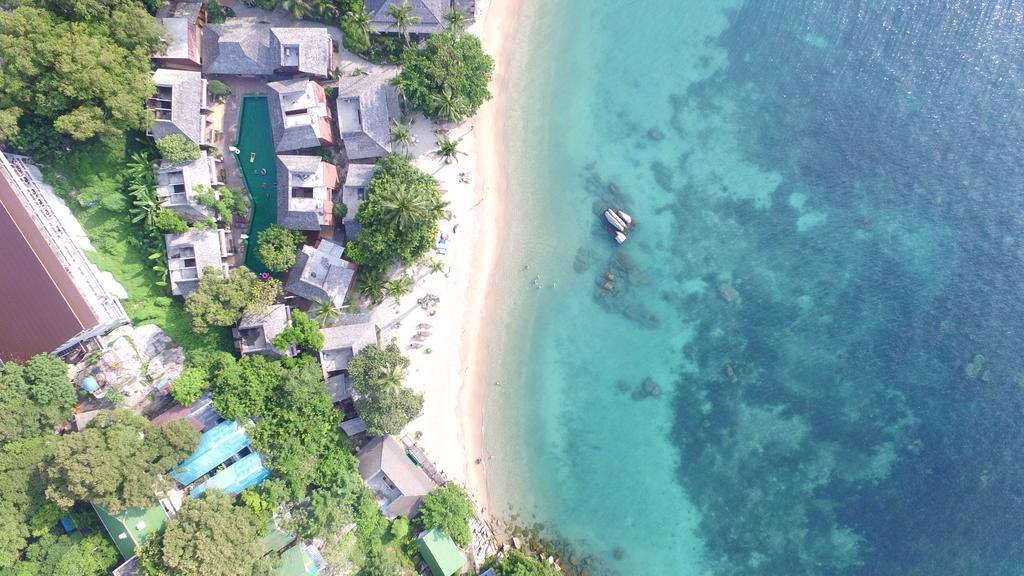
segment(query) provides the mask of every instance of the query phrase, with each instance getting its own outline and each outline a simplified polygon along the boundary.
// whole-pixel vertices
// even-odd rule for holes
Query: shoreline
[[[511,38],[518,32],[520,0],[493,0],[484,10],[482,41],[484,50],[494,58],[495,68],[491,83],[492,100],[484,104],[478,114],[475,135],[478,143],[477,152],[478,194],[484,198],[477,222],[483,224],[479,229],[472,267],[477,272],[468,289],[462,349],[463,381],[457,412],[461,430],[460,436],[466,458],[466,487],[476,503],[480,516],[489,523],[492,519],[488,495],[487,460],[484,451],[486,392],[485,379],[488,361],[486,344],[489,340],[493,303],[489,295],[496,264],[500,237],[506,232],[507,212],[505,205],[507,182],[505,173],[507,100],[512,48]]]

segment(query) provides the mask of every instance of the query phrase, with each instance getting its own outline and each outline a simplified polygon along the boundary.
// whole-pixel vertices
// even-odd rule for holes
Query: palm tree
[[[443,260],[439,260],[431,258],[428,264],[428,268],[432,274],[435,273],[443,273],[445,264]]]
[[[331,324],[340,318],[341,314],[341,309],[335,306],[330,300],[324,299],[316,299],[311,311],[313,316],[317,321],[321,328]]]
[[[465,116],[465,110],[461,98],[453,93],[448,86],[444,86],[441,93],[432,95],[432,97],[437,108],[438,114],[441,118],[451,122],[458,122]]]
[[[369,272],[361,275],[359,286],[360,294],[368,300],[373,305],[379,304],[384,300],[386,282],[381,274]]]
[[[338,9],[332,1],[328,0],[314,0],[314,4],[312,12],[318,20],[326,22],[334,21],[338,14]]]
[[[155,181],[153,162],[147,154],[140,152],[135,152],[130,157],[126,165],[128,179],[137,182],[142,181],[146,182]]]
[[[388,296],[393,297],[397,305],[400,299],[400,298],[410,293],[412,289],[414,282],[413,278],[407,275],[402,275],[401,277],[388,281],[385,286],[385,290]]]
[[[354,11],[347,12],[345,16],[350,22],[354,24],[361,33],[366,44],[368,44],[370,39],[371,30],[372,14],[366,10]]]
[[[465,155],[466,153],[458,149],[459,140],[453,141],[446,135],[436,141],[439,147],[433,152],[438,156],[442,158],[446,164],[450,164],[454,161],[457,162],[459,153]]]
[[[444,15],[445,20],[448,22],[450,30],[457,35],[466,29],[466,16],[457,8],[453,8],[451,11]]]
[[[401,386],[406,376],[407,372],[406,366],[402,363],[398,362],[393,362],[380,366],[379,373],[380,381],[391,386]]]
[[[407,157],[409,154],[409,148],[412,143],[412,134],[409,125],[395,121],[391,129],[391,142],[402,147],[404,153]]]
[[[431,205],[429,197],[403,183],[397,183],[393,186],[376,193],[385,218],[400,234],[416,223],[430,217],[436,207]]]
[[[310,7],[309,0],[281,0],[279,6],[294,18],[298,19],[310,13]]]
[[[388,10],[388,15],[394,18],[397,30],[405,39],[406,46],[410,46],[410,41],[409,28],[421,21],[420,17],[411,14],[413,7],[409,4],[408,0],[405,0],[401,6],[395,5],[390,6]]]

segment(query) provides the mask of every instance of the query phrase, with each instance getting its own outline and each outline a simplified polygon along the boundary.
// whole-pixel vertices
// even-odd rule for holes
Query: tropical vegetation
[[[469,522],[475,515],[475,510],[473,504],[465,490],[460,485],[448,481],[444,486],[433,491],[424,498],[419,513],[418,521],[424,530],[439,528],[452,538],[455,543],[462,547],[469,547],[471,536]]]
[[[230,326],[236,323],[245,311],[261,311],[275,302],[282,292],[280,281],[272,278],[262,279],[246,267],[242,266],[230,270],[226,277],[216,268],[208,267],[199,280],[198,288],[186,296],[185,309],[190,317],[193,330],[198,333],[204,333],[212,326]]]
[[[357,396],[356,406],[360,415],[367,424],[368,432],[371,436],[398,434],[408,423],[419,415],[423,406],[423,396],[407,388],[403,384],[410,362],[408,358],[402,355],[398,345],[391,343],[383,348],[375,344],[368,346],[361,351],[349,362],[348,372]]]
[[[157,149],[164,160],[172,164],[177,164],[189,162],[196,160],[200,157],[201,151],[199,146],[181,134],[172,134],[155,140]]]
[[[291,314],[291,326],[284,330],[273,339],[273,347],[282,351],[288,350],[292,345],[296,346],[301,350],[316,352],[322,349],[324,342],[324,336],[320,329],[320,325],[301,310],[293,310]]]
[[[355,219],[362,227],[359,236],[348,244],[346,255],[353,261],[376,270],[385,270],[397,259],[408,266],[433,247],[438,234],[438,221],[443,217],[445,205],[435,179],[412,165],[408,159],[396,154],[392,154],[379,160],[367,190],[367,200],[362,203]]]
[[[58,424],[69,419],[76,401],[75,390],[68,377],[68,366],[54,355],[40,354],[29,359],[24,365],[12,361],[0,366],[0,444],[53,431]]]
[[[494,66],[492,58],[483,51],[479,38],[472,35],[446,31],[430,37],[425,48],[419,50],[407,49],[401,57],[402,70],[395,82],[414,109],[421,111],[429,118],[443,121],[456,122],[474,114],[483,103],[491,97],[488,87]]]
[[[304,236],[300,232],[279,226],[275,224],[260,232],[257,238],[257,251],[260,259],[271,272],[282,272],[291,268],[295,265],[297,257],[297,250],[304,240]]]

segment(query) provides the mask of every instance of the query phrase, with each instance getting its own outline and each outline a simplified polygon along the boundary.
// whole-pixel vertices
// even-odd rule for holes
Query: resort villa
[[[346,155],[349,161],[371,161],[388,154],[392,151],[391,128],[393,121],[400,117],[398,90],[389,83],[396,74],[393,70],[362,75],[342,77],[338,82],[337,109],[337,120]]]
[[[198,159],[184,164],[172,164],[165,161],[160,164],[156,173],[157,186],[156,191],[162,207],[176,211],[189,223],[215,216],[213,209],[197,202],[197,187],[211,188],[220,185],[219,178],[220,161],[203,151]]]
[[[325,162],[318,156],[302,156],[281,155],[277,156],[277,204],[278,224],[284,227],[304,231],[319,231],[334,224],[332,199],[338,184],[338,175],[336,166]]]
[[[296,79],[268,83],[268,101],[271,125],[275,148],[278,153],[314,149],[324,146],[330,146],[334,141],[331,123],[331,117],[324,89],[319,85],[307,79]]]
[[[335,406],[341,409],[345,415],[345,420],[340,424],[343,430],[349,437],[365,432],[368,426],[358,415],[355,409],[354,385],[348,374],[348,364],[361,350],[375,341],[376,333],[372,320],[372,314],[347,314],[344,319],[347,323],[324,328],[321,331],[324,337],[324,343],[320,353],[320,362],[327,391]]]
[[[147,107],[152,113],[155,119],[149,133],[157,139],[174,134],[179,134],[196,144],[202,146],[214,146],[219,140],[220,134],[214,128],[208,117],[210,111],[207,101],[207,82],[198,71],[176,70],[162,68],[156,70],[152,76],[157,92],[147,100]]]
[[[370,29],[378,34],[399,33],[396,20],[390,13],[391,7],[400,7],[407,3],[411,8],[410,15],[417,20],[408,27],[409,34],[424,35],[435,34],[443,31],[448,27],[444,16],[456,8],[465,15],[467,20],[471,20],[475,11],[474,2],[470,0],[365,0],[365,8],[371,15]]]
[[[166,68],[198,71],[201,67],[201,49],[202,29],[206,22],[206,2],[183,2],[176,6],[172,17],[157,18],[157,22],[167,31],[164,39],[167,45],[162,52],[152,57],[158,68]]]
[[[211,271],[227,276],[229,268],[226,260],[232,255],[227,230],[211,229],[204,230],[193,229],[181,234],[165,234],[165,241],[167,252],[167,264],[172,295],[185,296],[198,288],[200,278]]]
[[[439,528],[435,527],[418,535],[416,545],[424,561],[429,568],[432,576],[450,576],[460,572],[467,561],[449,535]]]
[[[341,308],[355,279],[356,265],[342,258],[344,246],[326,239],[321,239],[316,247],[304,245],[298,255],[296,264],[290,271],[285,287],[285,291],[311,302],[325,301],[333,304],[336,308]]]
[[[374,173],[374,164],[349,164],[347,171],[346,178],[342,188],[341,200],[347,208],[346,214],[342,221],[347,240],[353,240],[358,234],[361,228],[355,218],[358,212],[360,204],[367,199],[369,185]]]
[[[281,553],[280,558],[281,562],[276,572],[276,576],[316,576],[326,567],[326,563],[319,551],[313,544],[305,543],[300,541]]]
[[[434,483],[408,455],[404,447],[392,436],[374,437],[358,453],[360,475],[366,484],[374,494],[384,515],[392,519],[398,516],[411,518],[416,515],[424,497],[436,487]]]
[[[263,466],[261,457],[256,453],[249,450],[249,436],[243,427],[236,421],[224,421],[207,431],[201,436],[199,445],[191,456],[171,471],[171,475],[183,488],[187,488],[207,476],[219,466],[228,465],[191,489],[190,496],[197,497],[207,489],[216,488],[230,494],[238,494],[249,487],[257,485],[269,476],[270,472]]]
[[[40,173],[27,157],[0,154],[0,267],[13,281],[0,282],[0,325],[0,361],[24,361],[36,354],[49,352],[60,354],[73,349],[88,347],[90,342],[129,321],[117,297],[124,291],[109,274],[100,272],[85,256],[83,247],[90,248],[85,232],[66,206],[43,181]]]
[[[236,327],[232,330],[235,346],[240,355],[255,354],[262,354],[276,358],[286,355],[290,356],[295,354],[294,348],[284,351],[277,350],[272,343],[275,337],[288,328],[291,324],[289,307],[284,304],[274,304],[258,312],[248,311],[244,312]]]
[[[283,28],[273,28],[266,24],[241,21],[230,21],[224,24],[211,24],[206,26],[203,35],[203,70],[205,74],[232,76],[271,76],[277,74],[303,75],[326,79],[334,68],[333,42],[326,28],[310,26]]]
[[[135,556],[136,549],[144,543],[152,535],[160,531],[166,524],[170,517],[163,504],[157,504],[147,509],[133,508],[117,513],[112,513],[101,506],[92,503],[94,511],[123,559],[127,561]]]

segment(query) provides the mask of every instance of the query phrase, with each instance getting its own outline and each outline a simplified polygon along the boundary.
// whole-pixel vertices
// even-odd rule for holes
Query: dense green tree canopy
[[[494,67],[493,59],[483,51],[479,38],[454,31],[447,31],[430,37],[425,48],[421,50],[407,49],[401,57],[402,70],[395,83],[415,109],[436,120],[457,121],[474,114],[483,103],[491,97],[488,87]]]
[[[215,268],[207,268],[200,279],[198,289],[186,296],[185,307],[191,318],[193,330],[198,333],[206,333],[210,326],[231,326],[239,320],[245,310],[258,310],[263,309],[275,302],[281,292],[281,282],[273,278],[262,280],[246,267],[242,266],[231,270],[226,278]]]
[[[172,422],[161,426],[154,425],[145,418],[125,409],[97,416],[84,431],[60,437],[52,455],[45,464],[46,497],[60,506],[68,507],[77,502],[90,501],[103,506],[114,513],[133,507],[149,507],[155,502],[154,491],[171,485],[164,475],[192,452],[198,444],[199,434],[185,421]]]
[[[218,362],[213,369],[213,373],[211,394],[214,408],[225,418],[240,420],[264,414],[267,403],[281,382],[284,373],[280,362],[272,361],[261,355],[248,355],[236,361],[232,358],[225,358]]]
[[[248,508],[234,504],[234,498],[217,490],[212,490],[195,499],[188,499],[161,535],[148,540],[138,553],[143,574],[155,576],[252,576],[262,554],[261,537],[266,525]]]
[[[346,247],[346,254],[351,260],[374,269],[385,269],[398,259],[408,266],[433,247],[438,237],[438,221],[443,217],[445,205],[435,179],[415,167],[403,156],[393,154],[380,159],[368,188],[368,198],[360,206],[356,219],[361,225],[360,235]]]
[[[470,543],[471,534],[469,524],[469,520],[475,516],[474,506],[463,488],[455,483],[450,482],[424,497],[418,519],[423,529],[439,528],[449,535],[456,544],[462,547],[467,547]]]
[[[25,553],[25,558],[9,572],[3,572],[4,576],[106,576],[121,561],[118,553],[106,536],[100,531],[94,530],[85,535],[80,531],[70,535],[46,533],[28,547]]]
[[[273,341],[273,345],[277,350],[285,351],[292,345],[296,345],[301,349],[313,351],[320,351],[324,343],[324,337],[319,325],[304,312],[294,309],[291,315],[292,325],[280,333]]]
[[[184,406],[188,406],[194,403],[198,400],[209,385],[207,377],[206,371],[196,367],[187,367],[179,377],[172,382],[171,387],[171,393],[176,402]]]
[[[141,3],[127,0],[51,0],[33,3],[25,2],[8,12],[0,11],[0,140],[12,140],[18,147],[32,152],[53,151],[66,139],[81,141],[100,136],[116,136],[128,130],[144,130],[152,120],[143,102],[156,91],[150,77],[150,56],[161,44],[161,31]]]
[[[0,442],[52,432],[56,424],[70,418],[76,401],[75,390],[68,377],[68,366],[54,355],[40,354],[30,359],[24,366],[10,361],[0,369]]]
[[[499,561],[494,561],[488,562],[487,566],[493,568],[497,576],[557,576],[561,573],[549,565],[539,560],[531,558],[516,550],[511,550],[506,556]]]
[[[360,415],[366,422],[370,436],[397,434],[413,419],[419,415],[423,405],[423,396],[402,385],[409,365],[409,359],[403,356],[398,346],[392,343],[383,348],[376,345],[367,346],[350,361],[348,368],[349,375],[352,379],[355,392],[359,395],[356,405]]]
[[[51,506],[44,496],[44,480],[41,467],[51,455],[57,440],[56,436],[48,434],[0,444],[0,569],[12,566],[18,559],[32,534],[32,528],[45,523],[36,520],[51,517]]]
[[[168,162],[176,164],[194,161],[200,157],[201,151],[199,146],[181,134],[172,134],[156,140],[155,144],[162,158]]]
[[[304,237],[300,232],[276,225],[272,225],[258,234],[257,248],[260,259],[271,272],[282,272],[293,267],[296,262],[298,247],[302,244]]]

